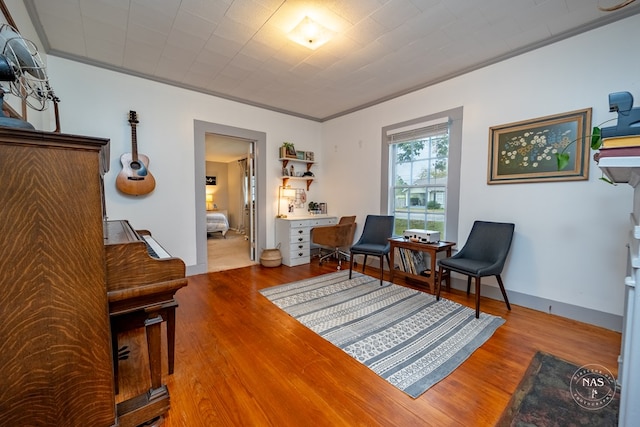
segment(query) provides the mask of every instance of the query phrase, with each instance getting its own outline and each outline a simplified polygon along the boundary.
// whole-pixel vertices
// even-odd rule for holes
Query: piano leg
[[[173,374],[174,370],[175,344],[175,308],[179,305],[174,301],[170,304],[166,304],[164,305],[166,317],[167,339],[168,361],[168,373],[169,375]]]
[[[156,390],[160,390],[162,385],[161,370],[161,324],[163,320],[162,316],[156,312],[157,311],[152,309],[150,311],[152,316],[145,320],[145,330],[146,334],[148,351],[151,382],[150,399],[152,399]]]

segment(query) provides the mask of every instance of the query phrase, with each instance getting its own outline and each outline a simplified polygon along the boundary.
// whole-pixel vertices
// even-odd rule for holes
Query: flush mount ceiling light
[[[314,50],[329,41],[333,34],[333,32],[327,28],[316,22],[307,16],[305,16],[300,23],[289,32],[289,38],[294,41],[310,49]]]

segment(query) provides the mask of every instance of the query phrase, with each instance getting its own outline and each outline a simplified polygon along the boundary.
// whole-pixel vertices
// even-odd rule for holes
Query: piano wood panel
[[[100,177],[102,151],[108,147],[108,140],[50,133],[0,128],[0,424],[16,426],[111,426],[116,424],[116,417],[104,259],[101,188]]]

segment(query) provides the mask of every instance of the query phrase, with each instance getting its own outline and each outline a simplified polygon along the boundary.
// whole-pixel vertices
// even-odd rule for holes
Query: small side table
[[[390,246],[390,259],[391,263],[390,280],[392,283],[395,276],[403,277],[423,283],[430,287],[431,291],[435,293],[436,285],[436,280],[445,281],[447,291],[450,291],[450,270],[445,270],[442,278],[438,277],[436,262],[438,252],[445,252],[446,258],[450,257],[452,253],[452,248],[457,244],[454,242],[422,243],[409,241],[401,237],[389,238]],[[425,276],[418,274],[412,274],[408,272],[395,269],[394,256],[395,258],[395,248],[409,249],[413,251],[419,251],[428,253],[430,260],[430,269],[429,274]]]

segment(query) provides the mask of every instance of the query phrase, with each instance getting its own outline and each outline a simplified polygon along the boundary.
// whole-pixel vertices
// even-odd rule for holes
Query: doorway
[[[254,219],[248,223],[253,225],[251,248],[254,254],[254,260],[257,248],[265,247],[266,237],[265,215],[266,211],[266,199],[263,186],[266,181],[266,133],[257,131],[197,120],[194,120],[194,152],[195,202],[196,263],[194,266],[189,266],[187,275],[206,273],[208,269],[207,244],[206,199],[206,141],[207,135],[220,135],[253,142],[253,170],[251,184],[253,199],[249,210]]]
[[[243,267],[254,264],[256,259],[255,246],[255,180],[253,158],[255,141],[221,134],[205,134],[205,158],[206,188],[205,193],[207,225],[207,272],[213,272]]]

